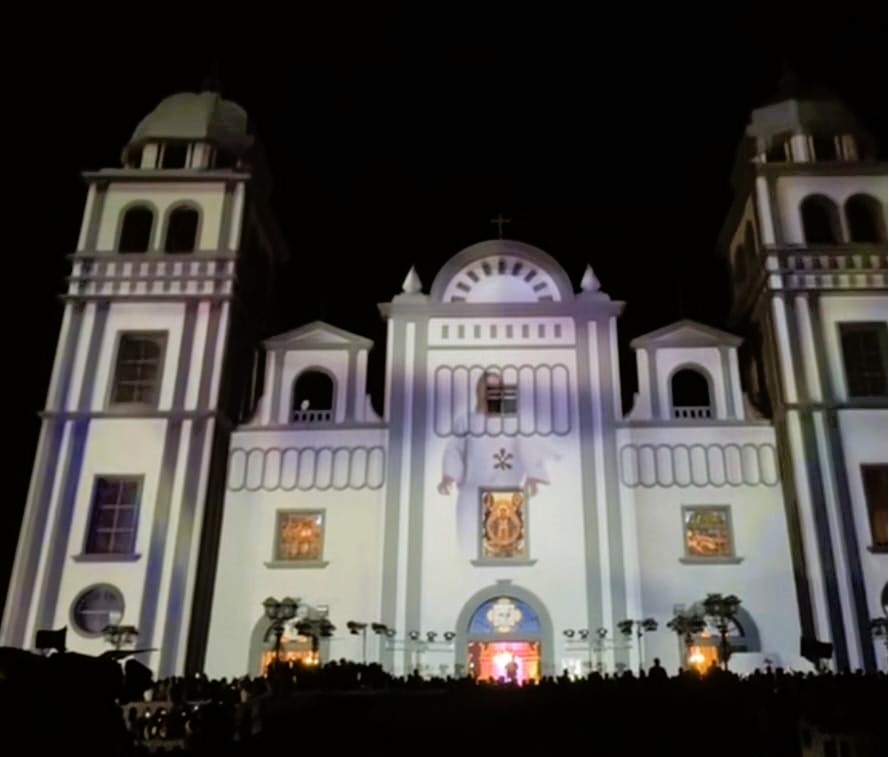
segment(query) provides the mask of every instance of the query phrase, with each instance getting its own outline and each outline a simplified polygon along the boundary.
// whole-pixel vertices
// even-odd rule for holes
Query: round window
[[[76,630],[88,636],[100,636],[106,626],[119,623],[124,611],[124,601],[120,590],[110,584],[103,584],[90,587],[81,592],[74,601],[72,608],[72,621]]]

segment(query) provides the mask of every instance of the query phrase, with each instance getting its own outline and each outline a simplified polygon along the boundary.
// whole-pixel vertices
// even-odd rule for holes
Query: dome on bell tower
[[[177,93],[165,98],[138,124],[124,150],[124,162],[128,162],[128,157],[150,143],[208,143],[221,153],[236,155],[243,154],[253,143],[254,139],[248,132],[248,117],[246,112],[239,104],[224,99],[215,91]]]

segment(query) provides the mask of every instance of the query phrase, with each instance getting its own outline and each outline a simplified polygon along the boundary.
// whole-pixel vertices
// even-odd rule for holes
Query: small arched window
[[[299,375],[293,384],[292,408],[291,417],[292,421],[303,423],[331,422],[333,418],[334,382],[330,375],[320,370],[306,370]]]
[[[838,244],[841,240],[839,213],[835,203],[830,199],[822,195],[812,195],[804,199],[801,205],[801,211],[804,239],[807,244]]]
[[[882,217],[882,207],[878,200],[868,195],[862,194],[857,194],[849,197],[845,204],[845,211],[851,242],[875,243],[883,241],[886,237]]]
[[[194,251],[197,246],[197,237],[199,221],[199,214],[196,209],[189,207],[180,207],[173,210],[169,215],[164,250],[169,253],[186,253]]]
[[[132,207],[125,212],[121,225],[121,229],[118,246],[118,251],[122,253],[144,253],[149,249],[154,219],[154,213],[149,207],[142,205]]]
[[[673,374],[670,387],[671,393],[672,417],[678,419],[693,419],[710,418],[714,415],[708,378],[702,371],[692,368],[682,368]]]

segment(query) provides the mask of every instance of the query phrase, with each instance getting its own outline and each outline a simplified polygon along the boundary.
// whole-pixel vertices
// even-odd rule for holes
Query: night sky
[[[466,246],[497,235],[490,220],[500,212],[512,219],[503,236],[539,246],[559,260],[576,286],[589,261],[607,293],[628,304],[619,325],[626,405],[635,387],[635,368],[627,345],[630,339],[684,316],[722,327],[729,302],[727,273],[715,253],[716,237],[732,198],[728,179],[734,153],[751,109],[773,97],[785,61],[804,83],[834,89],[875,135],[879,157],[886,158],[887,104],[886,8],[861,2],[820,11],[810,4],[783,11],[774,3],[759,15],[752,5],[725,15],[676,14],[675,7],[655,18],[644,4],[629,5],[622,20],[591,4],[584,15],[518,15],[512,6],[464,19],[438,17],[433,26],[398,17],[265,20],[282,34],[260,44],[232,17],[222,41],[196,48],[197,28],[184,28],[161,46],[78,38],[55,47],[51,76],[23,78],[16,84],[16,142],[7,144],[7,173],[16,214],[6,222],[24,230],[13,249],[7,248],[7,288],[18,301],[8,311],[12,371],[7,371],[11,454],[0,542],[0,584],[5,590],[18,536],[62,311],[59,299],[80,226],[86,190],[78,172],[119,164],[120,151],[139,121],[167,94],[200,88],[217,60],[223,95],[246,108],[270,158],[275,180],[274,208],[293,257],[289,328],[318,318],[376,340],[370,367],[374,405],[381,410],[384,325],[375,306],[397,294],[412,263],[427,290],[441,264]]]

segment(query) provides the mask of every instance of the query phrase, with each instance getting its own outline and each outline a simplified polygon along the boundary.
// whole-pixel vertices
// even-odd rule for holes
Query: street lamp
[[[281,641],[285,628],[285,623],[295,617],[300,601],[286,596],[281,602],[270,596],[263,603],[266,616],[271,622],[265,636],[266,641],[272,632],[275,637],[275,660],[276,666],[280,663]]]
[[[408,631],[407,638],[410,643],[407,647],[411,657],[410,663],[413,670],[422,672],[422,655],[425,650],[436,652],[436,648],[429,650],[430,645],[435,645],[442,652],[440,645],[444,644],[451,645],[456,637],[456,632],[448,631],[442,633],[435,631],[428,631],[424,633],[417,630]],[[395,630],[390,628],[386,635],[391,638],[395,636]],[[440,636],[443,641],[439,641]]]
[[[587,652],[587,670],[591,673],[593,669],[592,651],[593,647],[590,640],[591,632],[589,628],[583,628],[579,629],[567,629],[563,630],[563,634],[569,642],[573,642],[576,636],[579,642],[582,642]],[[604,636],[599,636],[599,640],[597,643],[597,648],[601,653],[601,647]],[[601,661],[597,664],[597,668],[601,668]],[[603,631],[605,629],[598,629],[597,633]]]
[[[705,616],[713,618],[720,633],[720,658],[724,668],[728,670],[728,662],[731,655],[731,647],[728,641],[728,634],[731,625],[737,627],[743,636],[743,630],[740,626],[736,616],[742,601],[735,595],[724,595],[716,593],[711,593],[704,599],[702,603]]]
[[[366,652],[367,624],[366,622],[352,621],[347,621],[347,627],[352,635],[362,635],[362,663],[366,665]]]
[[[635,619],[630,619],[624,620],[617,624],[618,628],[623,635],[628,638],[633,635],[633,631],[635,627],[635,636],[634,645],[637,649],[639,657],[639,664],[640,672],[644,667],[644,633],[658,630],[658,622],[653,618],[649,617],[641,620]]]
[[[122,611],[113,608],[108,614],[109,624],[103,628],[103,633],[107,641],[113,645],[116,650],[120,650],[123,645],[133,643],[134,637],[138,635],[138,629],[131,625],[120,625],[123,615]]]

